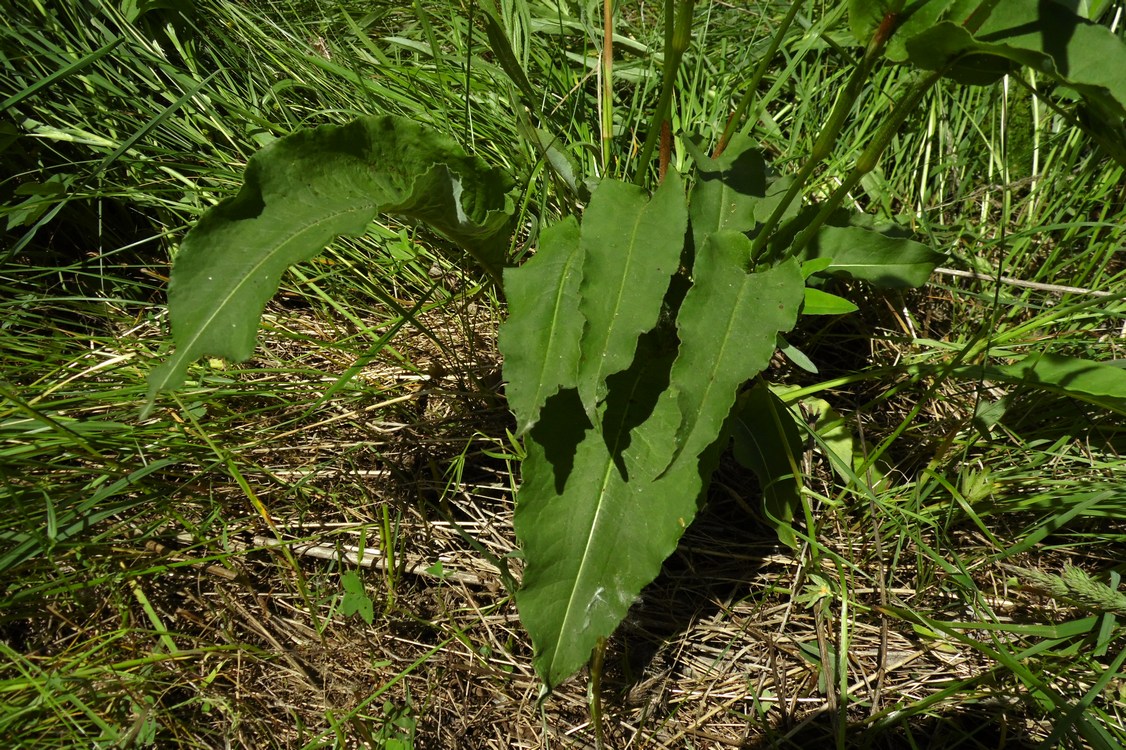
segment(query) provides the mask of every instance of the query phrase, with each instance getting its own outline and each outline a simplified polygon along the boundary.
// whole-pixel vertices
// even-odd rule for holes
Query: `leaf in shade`
[[[735,401],[737,387],[766,368],[774,351],[778,334],[793,328],[804,293],[804,282],[798,261],[792,259],[760,273],[745,273],[751,242],[741,233],[710,234],[703,248],[698,249],[693,270],[694,283],[682,303],[676,323],[680,343],[679,353],[671,373],[670,388],[676,395],[682,419],[676,435],[674,459],[682,452],[696,456],[713,442]]]
[[[539,423],[532,429],[514,521],[525,560],[524,578],[516,599],[522,621],[535,646],[537,673],[552,688],[586,663],[598,639],[612,634],[643,587],[653,580],[695,514],[699,496],[719,454],[681,460],[658,478],[679,418],[674,399],[665,391],[673,352],[654,349],[652,335],[642,337],[634,365],[609,379],[607,394],[595,415],[602,423],[601,433],[588,423],[575,390],[561,391],[546,404]]]
[[[964,366],[957,369],[955,374],[965,377],[978,378],[1023,385],[1077,398],[1126,415],[1126,367],[1113,363],[1100,362],[1046,353],[1035,353],[1013,364],[983,368],[976,366]]]
[[[768,171],[766,163],[760,153],[752,148],[753,142],[746,135],[736,134],[718,160],[708,157],[693,143],[694,156],[699,172],[698,179],[692,190],[690,205],[690,220],[695,248],[701,248],[708,235],[723,231],[750,232],[759,221],[756,216],[756,205],[766,198],[768,183]]]
[[[951,77],[961,82],[984,84],[992,83],[1017,65],[1027,66],[1041,74],[1046,74],[1082,94],[1111,123],[1121,125],[1126,115],[1126,44],[1108,29],[1083,17],[1063,3],[1050,0],[1004,0],[993,7],[972,34],[956,14],[913,35],[905,35],[905,55],[914,65],[931,70],[943,70]]]
[[[790,524],[795,514],[800,508],[800,487],[794,472],[802,451],[802,438],[787,406],[761,381],[740,397],[733,434],[733,454],[738,462],[755,473],[763,492],[764,517],[778,535],[780,541],[793,549],[797,549],[797,539]]]

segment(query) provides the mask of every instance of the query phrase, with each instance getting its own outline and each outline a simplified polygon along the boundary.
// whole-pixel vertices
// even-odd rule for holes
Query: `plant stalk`
[[[601,686],[606,646],[606,637],[598,639],[591,658],[590,675],[590,694],[589,699],[590,703],[591,721],[595,735],[595,745],[597,750],[604,750],[604,731],[601,698]]]
[[[603,0],[603,42],[600,73],[601,83],[600,110],[600,130],[602,166],[602,176],[608,176],[613,132],[613,85],[612,78],[613,56],[613,0]]]
[[[724,151],[740,124],[768,68],[802,4],[796,1],[791,3],[790,8],[773,37],[769,47],[760,60],[743,96],[730,116],[726,126],[713,152],[713,158],[718,158]]]
[[[640,154],[634,177],[634,183],[639,186],[643,183],[652,155],[660,136],[662,124],[668,119],[678,71],[682,59],[691,39],[691,26],[695,0],[681,0],[678,8],[675,0],[665,0],[665,53],[661,95]]]
[[[852,170],[831,196],[821,207],[814,219],[799,234],[789,248],[789,255],[799,254],[816,234],[828,218],[841,204],[850,191],[856,186],[865,175],[872,171],[905,119],[917,106],[922,97],[943,75],[943,71],[936,71],[928,74],[914,84],[910,92],[900,100],[871,141],[858,158]]]
[[[848,114],[858,98],[864,83],[895,29],[897,14],[903,5],[903,0],[899,0],[886,14],[884,20],[873,36],[831,111],[827,121],[817,136],[809,156],[783,197],[754,240],[750,256],[753,263],[758,261],[769,239],[773,234],[789,206],[802,190],[816,167],[831,153]],[[828,205],[836,206],[830,201]]]

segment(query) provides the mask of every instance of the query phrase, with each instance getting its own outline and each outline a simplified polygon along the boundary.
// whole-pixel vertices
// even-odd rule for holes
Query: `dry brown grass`
[[[584,673],[541,701],[529,644],[498,564],[516,548],[511,526],[514,461],[504,436],[510,418],[496,392],[495,320],[475,307],[423,317],[434,338],[404,328],[393,345],[422,372],[410,373],[385,356],[360,373],[366,389],[329,401],[305,418],[300,415],[327,385],[287,374],[282,406],[231,396],[228,408],[264,416],[216,439],[230,452],[263,507],[259,510],[222,467],[186,466],[177,503],[185,526],[106,548],[105,564],[139,572],[110,591],[92,588],[87,606],[51,607],[22,633],[24,649],[45,664],[85,640],[152,623],[134,589],[139,588],[179,650],[157,664],[169,689],[156,699],[185,705],[175,734],[196,727],[185,745],[261,747],[359,746],[412,737],[417,748],[594,748]],[[751,476],[730,461],[722,466],[703,512],[610,643],[604,689],[608,748],[729,748],[849,746],[1018,746],[1044,738],[1050,729],[1029,718],[1025,693],[975,650],[880,613],[881,599],[950,620],[964,616],[965,603],[941,572],[914,570],[916,548],[909,542],[898,546],[894,570],[885,521],[874,522],[863,499],[841,498],[845,507],[824,505],[820,556],[785,549],[754,515],[756,490]],[[300,310],[275,309],[263,347],[246,378],[277,362],[299,363],[325,373],[341,372],[351,363],[312,343],[341,335],[314,323]],[[1007,588],[999,569],[983,566],[972,571],[993,612],[1058,620],[1069,614]],[[376,611],[371,624],[339,610],[340,575],[360,569]],[[810,454],[807,465],[814,491],[833,498],[827,469]],[[827,596],[810,606],[800,601],[818,581],[827,582]],[[848,639],[844,675],[833,675],[842,634]],[[136,654],[152,653],[156,639],[134,634]],[[897,417],[886,408],[871,423],[877,433]],[[915,706],[901,723],[888,719],[895,706]],[[981,545],[973,533],[963,533],[963,551]],[[899,407],[905,411],[919,394],[904,392]],[[947,695],[942,690],[958,681],[970,683]],[[385,519],[390,519],[391,538],[380,538]]]

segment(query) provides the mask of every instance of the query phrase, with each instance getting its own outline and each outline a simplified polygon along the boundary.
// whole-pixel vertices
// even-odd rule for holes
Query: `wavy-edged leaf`
[[[766,221],[786,192],[790,178],[773,175],[754,140],[745,134],[736,133],[719,159],[711,159],[694,143],[688,140],[687,144],[699,171],[699,177],[692,189],[689,212],[694,248],[702,247],[708,235],[720,232],[751,232],[758,224]],[[783,216],[783,220],[793,218],[800,204],[794,202]]]
[[[525,559],[524,579],[516,597],[522,622],[534,643],[536,672],[551,688],[586,664],[598,639],[612,634],[644,586],[653,580],[696,513],[698,498],[718,460],[718,440],[701,458],[685,456],[658,476],[680,419],[674,396],[665,391],[672,352],[653,350],[646,335],[639,345],[638,359],[628,370],[611,377],[605,400],[598,406],[602,434],[586,423],[576,391],[563,391],[549,401],[531,434],[514,521]]]
[[[503,368],[508,404],[517,417],[517,435],[522,434],[535,425],[544,402],[559,390],[574,387],[578,364],[579,344],[584,320],[580,314],[578,292],[582,263],[579,225],[572,216],[544,228],[536,255],[521,267],[506,269],[504,273],[505,292],[509,307],[509,317],[500,328],[498,343],[504,358]]]
[[[742,134],[736,134],[722,155],[717,159],[709,158],[693,143],[694,159],[700,173],[692,190],[689,212],[695,248],[701,248],[708,235],[723,231],[750,232],[757,224],[756,205],[766,198],[768,182],[768,167],[762,155],[752,147],[752,140]]]
[[[804,282],[798,261],[792,259],[762,272],[746,274],[751,242],[741,233],[712,234],[697,251],[693,272],[693,285],[682,303],[676,323],[681,346],[670,375],[670,387],[676,394],[681,417],[676,436],[674,458],[682,452],[695,456],[712,444],[734,403],[738,387],[768,366],[779,333],[793,328],[803,296]]]
[[[805,259],[831,258],[832,262],[821,272],[863,280],[882,287],[916,287],[925,284],[933,270],[945,257],[921,243],[854,226],[845,227],[827,226],[822,228],[806,250]]]
[[[241,192],[207,211],[185,238],[175,260],[169,290],[169,314],[176,352],[149,375],[149,404],[159,391],[178,387],[185,379],[188,366],[201,356],[212,355],[238,361],[252,355],[260,315],[288,266],[315,256],[337,235],[360,235],[378,212],[396,213],[423,221],[475,256],[490,273],[498,275],[512,222],[511,179],[467,154],[451,139],[397,116],[362,117],[344,126],[322,126],[279,139],[250,158]]]
[[[687,218],[682,179],[671,170],[650,201],[640,188],[614,180],[604,180],[597,188],[584,214],[582,225],[583,268],[581,287],[581,310],[586,322],[580,346],[580,361],[577,381],[580,398],[588,418],[593,419],[597,405],[604,396],[606,378],[629,367],[633,360],[638,337],[656,326],[669,281],[679,264],[687,228]]]

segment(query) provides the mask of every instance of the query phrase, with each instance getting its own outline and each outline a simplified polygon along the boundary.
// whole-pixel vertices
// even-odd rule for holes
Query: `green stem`
[[[595,743],[597,750],[602,750],[604,746],[604,732],[601,699],[601,682],[606,646],[606,638],[598,638],[591,660],[590,671],[591,675],[589,700],[592,724],[595,734]]]
[[[831,152],[847,117],[858,97],[867,78],[895,29],[896,15],[905,3],[901,0],[894,3],[887,13],[883,22],[873,36],[831,111],[827,121],[818,134],[809,157],[795,178],[781,201],[776,207],[754,240],[750,256],[753,262],[757,262],[770,238],[790,205],[801,191],[814,170]]]
[[[821,207],[814,219],[798,235],[788,249],[789,256],[798,255],[809,243],[832,213],[841,205],[848,194],[874,168],[906,118],[917,106],[923,95],[941,79],[945,69],[928,74],[916,82],[908,94],[901,99],[858,159],[852,171]],[[866,76],[871,63],[894,31],[895,17],[904,4],[900,1],[889,11],[866,50],[865,56],[846,89],[850,88],[862,70]],[[784,201],[775,211],[763,232],[756,238],[751,257],[757,259],[776,223],[776,217],[780,218],[794,191],[793,184]],[[983,0],[962,25],[972,32],[976,31],[986,19],[998,0]],[[821,139],[820,135],[811,155],[811,161],[816,158]],[[822,135],[833,125],[833,116],[837,113],[836,107]],[[831,147],[831,141],[821,145],[825,148]],[[809,174],[799,173],[803,181]]]
[[[668,118],[675,86],[677,70],[691,39],[691,26],[695,0],[682,0],[677,9],[675,0],[666,0],[665,7],[666,19],[665,54],[661,95],[649,127],[646,139],[642,148],[634,178],[634,184],[641,185],[645,179],[654,149],[660,136],[662,125]]]
[[[943,75],[943,71],[936,71],[928,74],[913,85],[911,91],[897,103],[891,114],[881,126],[872,140],[861,154],[850,173],[822,206],[814,218],[795,239],[789,249],[789,255],[799,254],[816,234],[828,218],[842,203],[850,191],[855,188],[862,178],[874,169],[882,154],[890,144],[902,123],[911,112],[915,110],[923,96]]]
[[[603,28],[604,34],[601,61],[601,101],[600,114],[602,158],[602,174],[606,177],[609,168],[613,122],[613,97],[612,74],[613,52],[613,0],[603,0]]]
[[[718,158],[725,149],[739,126],[762,80],[782,41],[802,4],[796,1],[791,3],[790,8],[773,37],[768,49],[760,60],[743,96],[732,113],[713,153],[713,158]]]

